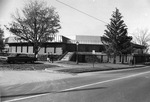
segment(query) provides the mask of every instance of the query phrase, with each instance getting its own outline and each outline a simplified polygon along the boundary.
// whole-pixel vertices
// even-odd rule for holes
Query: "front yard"
[[[0,63],[0,70],[18,70],[16,71],[23,70],[44,70],[46,68],[58,67],[55,65],[45,64],[37,62],[33,64],[29,63],[26,63],[28,64],[24,63],[12,64],[4,63]]]
[[[65,62],[58,62],[51,64],[47,64],[43,62],[44,63],[40,62],[35,62],[34,64],[30,63],[24,63],[12,64],[4,63],[0,63],[0,71],[12,70],[16,71],[29,70],[43,70],[48,69],[54,68],[53,71],[54,70],[58,72],[75,73],[79,73],[94,72],[98,71],[115,70],[123,69],[136,68],[143,67],[146,65],[137,65],[131,66],[133,65],[120,64],[104,63],[95,63],[93,68],[92,63],[82,63],[76,64],[76,62],[67,61]],[[60,67],[61,65],[66,65],[61,67]],[[56,68],[53,67],[58,67]]]

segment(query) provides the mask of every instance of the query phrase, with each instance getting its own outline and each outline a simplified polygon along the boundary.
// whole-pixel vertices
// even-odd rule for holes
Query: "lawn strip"
[[[128,67],[130,66],[126,67],[122,67],[120,68],[121,67],[115,68],[110,68],[112,67],[104,68],[94,67],[93,69],[92,67],[86,68],[77,68],[65,69],[55,70],[59,72],[72,73],[82,73],[91,72],[102,71],[115,70],[127,69],[134,68],[144,67],[144,65],[142,66],[132,66]]]
[[[1,72],[3,70],[18,70],[16,71],[23,70],[43,70],[47,68],[50,68],[59,67],[55,65],[45,64],[40,64],[34,63],[36,64],[0,64],[0,68]]]

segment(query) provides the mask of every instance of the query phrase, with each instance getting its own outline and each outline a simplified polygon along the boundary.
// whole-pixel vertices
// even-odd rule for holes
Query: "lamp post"
[[[76,64],[78,64],[78,48],[79,42],[77,40],[76,45],[76,49],[77,47],[76,52]]]

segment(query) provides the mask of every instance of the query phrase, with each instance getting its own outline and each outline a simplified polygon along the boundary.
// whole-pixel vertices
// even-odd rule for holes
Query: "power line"
[[[104,23],[107,24],[108,24],[108,23],[95,17],[88,14],[84,12],[73,7],[65,3],[58,0],[55,0],[60,3],[73,9],[77,11],[90,17],[94,19]]]

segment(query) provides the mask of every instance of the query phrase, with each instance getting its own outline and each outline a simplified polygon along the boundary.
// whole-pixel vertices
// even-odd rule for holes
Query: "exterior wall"
[[[69,52],[72,52],[76,51],[76,45],[74,44],[68,44],[67,43],[66,48],[65,50]]]
[[[90,54],[91,53],[88,54],[84,52],[83,53],[79,53],[78,57],[79,55],[79,57],[78,61],[81,62],[90,62],[90,63],[94,61],[97,62],[101,63],[105,63],[110,62],[108,63],[113,63],[113,56],[109,56],[109,57],[105,54],[100,55],[102,54],[97,54],[93,55],[92,53]],[[134,57],[131,55],[126,55],[122,56],[116,56],[116,63],[122,63],[122,60],[123,58],[123,62],[126,63],[130,64],[131,62],[130,61],[131,57]],[[135,63],[137,63],[141,62],[142,59],[144,62],[144,59],[140,58],[138,58],[142,56],[137,57],[139,56],[134,56],[135,60]],[[74,61],[76,61],[76,58],[74,58]],[[74,57],[76,57],[75,55]],[[150,60],[150,57],[149,58]]]
[[[95,52],[103,52],[104,50],[104,46],[103,45],[93,44],[79,44],[78,47],[78,51],[81,52],[92,52],[92,50],[95,50]],[[66,50],[69,52],[73,52],[77,50],[77,45],[75,44],[67,44],[67,46]]]
[[[95,52],[103,52],[106,50],[101,42],[100,36],[78,36],[77,35],[76,40],[71,41],[71,40],[65,37],[61,36],[55,36],[55,40],[54,38],[53,40],[43,44],[42,48],[40,49],[39,54],[44,54],[44,55],[48,53],[48,52],[52,52],[53,54],[60,55],[64,54],[66,52],[73,52],[77,51],[77,47],[76,42],[78,41],[79,43],[78,48],[78,52],[92,52],[92,50],[95,50]],[[33,54],[33,44],[28,44],[30,43],[24,42],[20,43],[19,41],[14,42],[15,40],[14,38],[13,42],[8,43],[10,48],[9,49],[9,53],[22,53]],[[129,56],[124,56],[123,58],[121,56],[117,56],[116,59],[116,63],[120,63],[122,62],[122,58],[123,60],[125,63],[129,63],[129,62],[131,55],[127,55]],[[97,56],[98,60],[101,62],[107,62],[108,60],[108,56],[104,55],[106,56]],[[145,61],[145,60],[143,56],[135,56],[135,62],[139,63],[140,62]],[[136,45],[133,46],[136,48],[137,53],[139,53],[139,50],[137,52],[137,49],[143,49],[141,48],[143,47]],[[81,61],[82,60],[85,61],[85,57],[88,57],[85,55],[80,56]],[[112,55],[109,59],[109,62],[113,62],[113,58]],[[89,59],[90,59],[89,55],[88,58]]]
[[[100,61],[101,62],[107,62],[108,60],[108,56],[106,55],[98,55],[97,57]]]
[[[41,50],[40,48],[39,54],[47,54],[48,52],[52,52],[52,53],[60,55],[66,52],[66,44],[70,39],[61,35],[51,35],[51,37],[52,39],[48,41],[49,42],[43,44]],[[5,42],[9,47],[9,51],[7,52],[12,53],[24,53],[33,54],[33,43],[27,43],[27,42],[23,40],[18,37],[10,37],[6,38]]]
[[[66,44],[62,43],[46,43],[42,45],[44,46],[40,49],[39,54],[47,54],[48,52],[52,52],[53,54],[60,55],[64,53],[65,51],[66,53]],[[29,45],[26,43],[20,45],[19,43],[15,43],[8,45],[10,46],[9,49],[9,53],[22,53],[33,54],[33,46],[31,45]]]
[[[125,63],[130,63],[130,58],[131,60],[132,55],[128,54],[129,55],[120,56],[122,55],[118,56],[120,55],[116,56],[116,63],[122,63],[122,61]],[[109,62],[112,63],[113,63],[113,56],[109,56]]]
[[[48,44],[44,44],[44,46],[40,49],[39,54],[45,54],[49,52],[51,52],[55,54],[62,54],[66,52],[66,51],[69,52],[73,52],[77,50],[77,45],[75,44],[70,44],[58,43],[60,44],[54,43],[46,43]],[[15,44],[10,46],[11,50],[8,51],[11,53],[25,53],[33,54],[33,46],[29,45],[30,46],[23,44],[22,43],[22,47],[19,45]],[[95,50],[95,52],[102,52],[104,49],[102,45],[97,45],[83,44],[79,44],[78,47],[78,51],[81,52],[92,52],[92,50]],[[17,47],[17,52],[16,51],[16,45]],[[22,52],[21,50],[22,48]]]
[[[92,50],[95,50],[95,52],[100,52],[104,51],[104,49],[102,45],[98,45],[90,44],[79,44],[78,47],[78,51],[83,52],[92,52]]]

